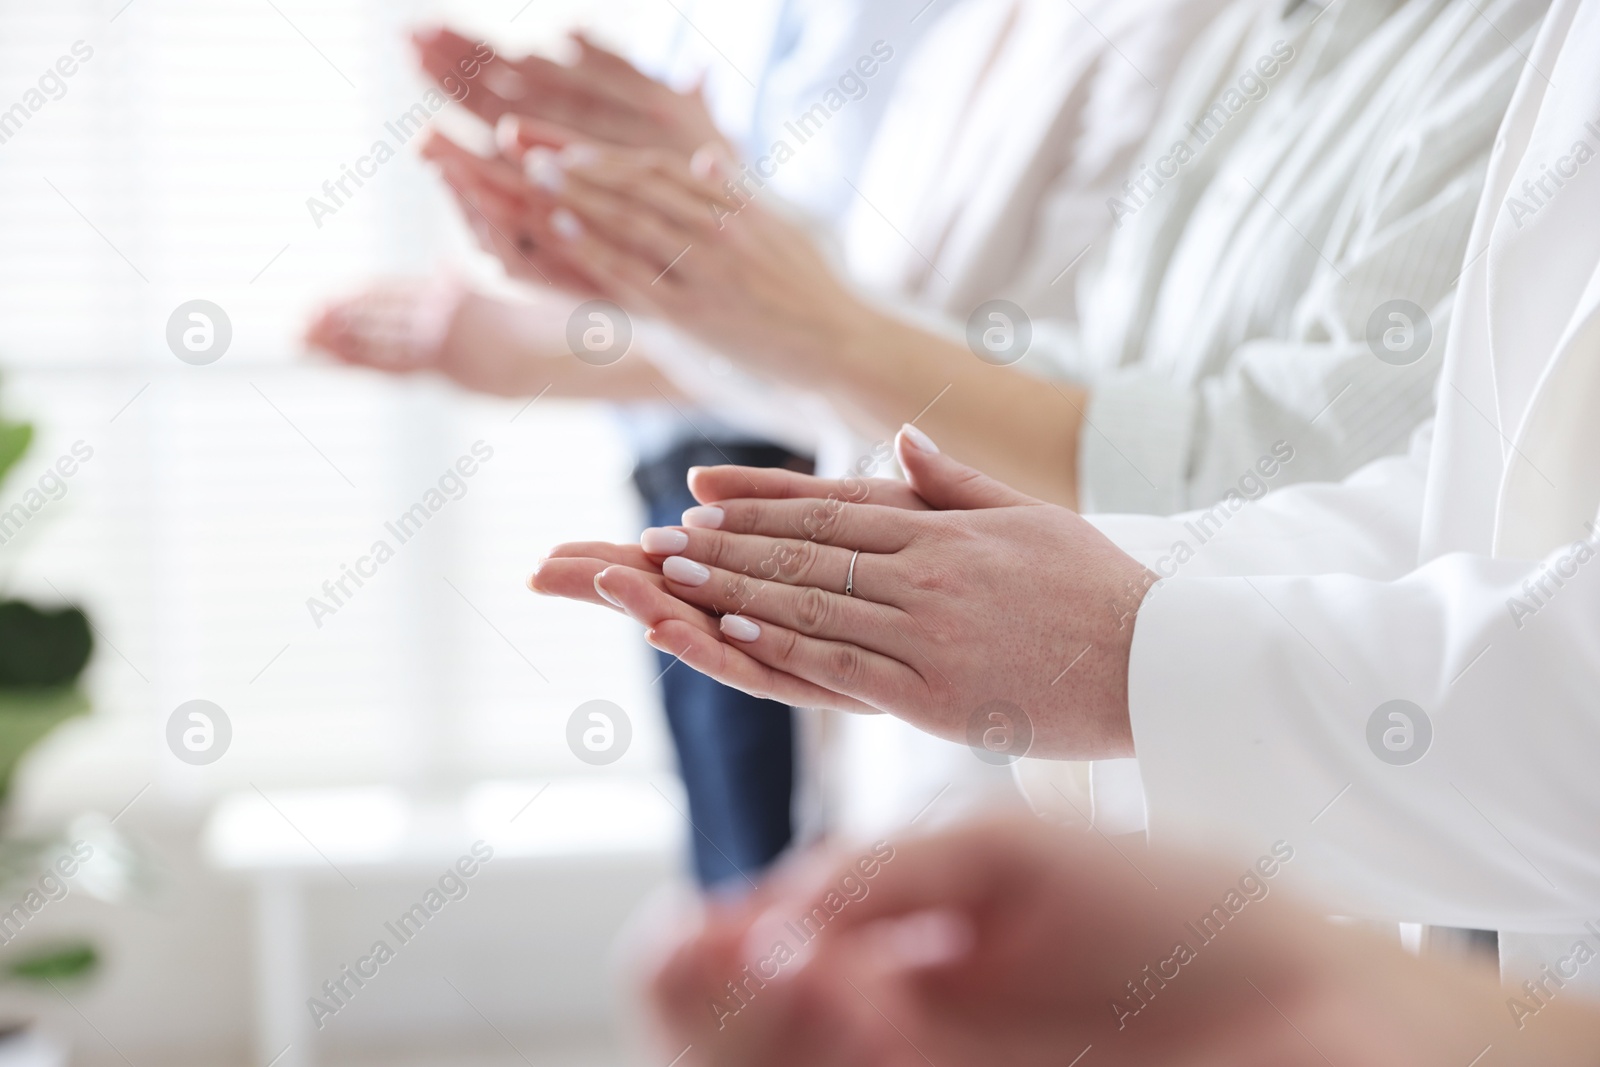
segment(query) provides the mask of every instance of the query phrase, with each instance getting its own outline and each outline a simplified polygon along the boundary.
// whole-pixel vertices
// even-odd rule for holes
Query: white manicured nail
[[[758,624],[745,617],[737,615],[724,615],[720,621],[720,628],[725,635],[736,640],[747,642],[754,641],[760,636],[761,630]]]
[[[600,575],[597,575],[594,583],[596,591],[603,599],[614,606],[622,607],[621,602],[605,590],[600,583]]]
[[[702,506],[689,507],[683,514],[681,524],[688,527],[715,530],[721,528],[725,519],[724,509],[716,506]]]
[[[681,556],[671,556],[663,562],[662,572],[669,580],[685,585],[698,587],[710,579],[710,571],[700,564]]]
[[[646,553],[661,555],[671,555],[681,552],[688,546],[689,540],[688,536],[684,531],[668,528],[648,528],[641,533],[640,544]]]
[[[971,920],[964,915],[947,909],[920,912],[897,920],[882,920],[878,934],[881,939],[880,946],[893,965],[907,970],[928,969],[951,965],[971,953],[976,938]]]
[[[690,166],[691,175],[697,179],[705,181],[728,177],[728,168],[720,150],[716,145],[706,145],[697,150],[691,157]]]
[[[575,143],[566,146],[560,154],[560,161],[563,166],[574,167],[585,166],[598,161],[600,154],[599,149],[594,145],[583,143]]]
[[[930,437],[912,424],[907,423],[901,427],[900,434],[907,444],[920,451],[931,454],[938,454],[940,450]]]
[[[533,148],[524,158],[524,172],[528,180],[535,185],[552,193],[560,193],[566,185],[566,175],[553,153],[545,148]]]
[[[519,122],[517,116],[508,112],[502,115],[496,123],[494,133],[497,146],[504,155],[514,155],[518,146]]]
[[[565,240],[570,242],[578,240],[584,234],[584,228],[581,222],[572,212],[565,208],[559,208],[550,215],[550,224],[552,231]]]

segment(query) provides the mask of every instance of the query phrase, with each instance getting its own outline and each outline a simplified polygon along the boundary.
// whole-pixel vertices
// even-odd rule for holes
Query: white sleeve
[[[1342,575],[1174,579],[1152,591],[1137,617],[1129,679],[1131,716],[1154,839],[1253,850],[1283,840],[1296,850],[1288,869],[1338,911],[1468,927],[1557,932],[1600,910],[1600,570],[1593,544],[1583,540],[1536,564],[1452,554],[1392,581]]]
[[[1304,483],[1261,494],[1299,462],[1299,456],[1253,469],[1254,477],[1244,478],[1213,508],[1168,517],[1141,515],[1090,515],[1085,517],[1121,548],[1164,578],[1281,574],[1347,573],[1374,578],[1397,578],[1416,567],[1432,431],[1431,422],[1417,431],[1407,454],[1373,462],[1340,483]]]
[[[1139,515],[1091,515],[1086,518],[1121,548],[1164,579],[1261,575],[1351,574],[1383,580],[1401,577],[1416,565],[1432,430],[1431,422],[1417,431],[1408,454],[1375,462],[1338,484],[1309,483],[1290,486],[1252,501],[1274,467],[1258,468],[1257,478],[1208,510],[1170,517]],[[1126,834],[1147,828],[1148,812],[1140,761],[1134,760],[1096,761],[1091,770],[1092,823],[1104,833]],[[1280,476],[1296,461],[1292,457],[1275,471]]]

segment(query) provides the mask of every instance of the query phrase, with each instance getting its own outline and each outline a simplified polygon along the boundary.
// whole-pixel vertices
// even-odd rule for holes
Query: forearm
[[[485,298],[474,299],[461,311],[452,340],[459,366],[483,368],[468,385],[503,396],[531,396],[547,391],[553,397],[615,401],[681,399],[681,394],[644,354],[636,340],[621,358],[605,364],[606,355],[589,361],[579,359],[569,346],[566,327],[571,316],[570,298],[542,297],[534,303],[516,304]]]
[[[898,426],[912,419],[955,457],[1020,490],[1053,503],[1076,508],[1076,472],[1079,428],[1086,397],[1076,386],[1051,383],[1009,367],[998,367],[982,362],[967,347],[864,306],[849,309],[831,329],[819,332],[808,361],[818,387],[858,429],[872,436],[891,436]]]
[[[1600,792],[1594,788],[1594,673],[1600,666],[1600,588],[1586,568],[1594,550],[1585,542],[1537,564],[1457,555],[1441,558],[1398,581],[1377,582],[1345,576],[1178,579],[1155,590],[1139,609],[1130,664],[1129,705],[1154,839],[1288,839],[1297,847],[1292,877],[1317,883],[1346,914],[1386,915],[1447,925],[1557,933],[1576,928],[1600,889],[1593,828],[1600,823]]]

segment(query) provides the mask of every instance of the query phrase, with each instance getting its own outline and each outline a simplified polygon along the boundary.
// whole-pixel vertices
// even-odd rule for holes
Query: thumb
[[[935,510],[973,510],[1039,504],[1037,500],[943,454],[925,433],[909,423],[903,425],[896,439],[897,456],[913,490]]]
[[[496,145],[502,156],[514,162],[523,161],[530,151],[540,148],[559,151],[576,139],[572,131],[556,124],[507,112],[496,122],[495,133]]]

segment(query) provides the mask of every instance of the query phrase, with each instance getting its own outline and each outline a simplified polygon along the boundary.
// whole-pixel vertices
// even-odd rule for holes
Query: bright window
[[[0,491],[0,509],[11,505],[54,459],[82,440],[94,456],[0,553],[10,593],[84,603],[101,636],[90,682],[98,719],[71,741],[178,793],[271,782],[427,781],[586,770],[565,750],[565,718],[585,699],[609,698],[633,716],[635,749],[615,770],[656,770],[668,765],[652,682],[658,667],[632,625],[597,610],[544,601],[523,590],[522,579],[542,548],[565,537],[631,537],[640,519],[626,483],[631,459],[605,408],[478,399],[437,384],[336,370],[306,360],[296,339],[308,307],[377,274],[425,271],[441,260],[481,264],[429,170],[404,150],[319,229],[304,204],[421,95],[404,29],[423,20],[449,20],[513,48],[552,42],[576,20],[614,39],[748,48],[738,17],[685,19],[665,0],[414,5],[358,0],[116,0],[7,6],[0,14],[0,103],[28,108],[0,146],[0,391],[6,411],[38,425],[36,446]],[[235,733],[228,757],[196,771],[164,752],[164,721],[178,703],[201,696],[225,708]],[[181,302],[213,300],[231,319],[233,344],[218,364],[188,367],[167,350],[166,319]],[[386,528],[479,441],[494,454],[416,537],[401,544]],[[306,604],[382,538],[396,552],[318,628]],[[46,73],[77,48],[76,72],[58,82]]]

